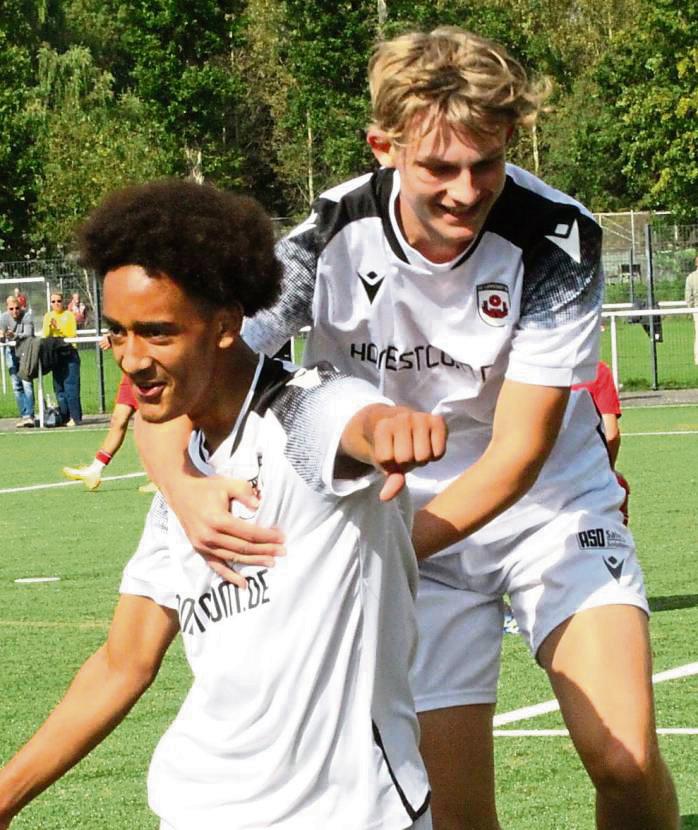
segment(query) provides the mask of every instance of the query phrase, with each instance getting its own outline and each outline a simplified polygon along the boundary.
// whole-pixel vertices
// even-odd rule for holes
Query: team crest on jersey
[[[510,299],[508,285],[501,283],[489,282],[477,286],[477,292],[478,312],[481,319],[490,326],[500,327],[505,325],[510,312]]]

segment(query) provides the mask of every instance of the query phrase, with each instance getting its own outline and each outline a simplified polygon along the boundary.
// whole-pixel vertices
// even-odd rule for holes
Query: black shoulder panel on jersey
[[[560,325],[578,318],[595,307],[600,307],[603,290],[603,275],[601,267],[601,230],[597,223],[575,204],[554,201],[517,184],[508,175],[504,190],[488,217],[485,230],[498,234],[521,249],[524,269],[520,324],[546,328]]]
[[[246,322],[244,337],[251,347],[268,355],[276,353],[289,338],[297,334],[304,326],[312,324],[312,308],[318,261],[324,249],[336,235],[352,222],[363,218],[380,216],[392,248],[405,260],[389,221],[389,203],[392,186],[392,170],[378,170],[365,183],[345,193],[336,201],[321,195],[315,202],[308,218],[276,244],[276,254],[283,266],[282,295],[272,308],[260,311],[252,320]]]
[[[282,393],[288,381],[293,377],[295,367],[280,360],[265,358],[249,409],[261,417],[263,417],[268,408],[272,406],[277,396]]]
[[[285,454],[291,465],[303,481],[312,489],[318,491],[322,485],[322,468],[326,447],[322,438],[328,425],[325,413],[332,411],[332,387],[334,383],[345,377],[326,361],[321,361],[311,368],[301,371],[305,373],[316,372],[319,382],[309,387],[300,384],[286,383],[282,389],[278,389],[270,403],[270,407],[287,435]]]
[[[379,209],[382,222],[383,231],[393,253],[403,262],[409,262],[408,258],[401,246],[395,233],[393,225],[390,219],[390,202],[393,186],[394,176],[395,172],[393,168],[383,168],[372,178],[375,182],[376,203]]]
[[[317,216],[316,249],[318,256],[337,234],[352,222],[366,218],[375,217],[381,218],[383,229],[391,247],[398,257],[404,261],[408,260],[397,239],[389,215],[389,208],[395,172],[393,168],[380,168],[363,185],[347,192],[337,202],[321,197],[314,203],[314,212]]]

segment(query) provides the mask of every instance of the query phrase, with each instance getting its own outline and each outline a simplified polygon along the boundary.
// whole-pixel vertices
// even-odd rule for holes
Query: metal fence
[[[698,225],[674,225],[669,215],[628,212],[596,215],[604,231],[603,261],[606,275],[605,309],[628,312],[619,315],[612,323],[615,329],[615,360],[619,380],[625,387],[698,387],[698,370],[693,361],[693,318],[685,311],[674,316],[662,314],[665,308],[683,303],[686,276],[694,269],[698,250]],[[80,345],[83,367],[81,372],[84,408],[87,413],[101,412],[110,406],[118,380],[118,373],[110,357],[102,360],[93,338],[101,304],[99,282],[69,257],[0,263],[0,287],[9,295],[17,286],[27,293],[38,328],[48,307],[49,292],[59,290],[68,298],[77,290],[87,307],[87,319],[81,332],[86,340]],[[0,391],[0,418],[15,415],[14,397],[3,365]],[[610,362],[612,358],[610,331],[602,340],[602,355]],[[656,309],[655,313],[642,313],[648,309]]]
[[[0,262],[0,286],[5,287],[5,295],[11,294],[15,287],[27,294],[36,321],[39,323],[44,313],[49,310],[49,297],[51,292],[60,291],[64,296],[67,305],[72,293],[78,292],[87,308],[88,316],[84,328],[94,325],[97,287],[93,275],[78,265],[73,257]],[[4,295],[0,310],[4,310]]]
[[[603,214],[597,216],[604,231],[604,237],[602,257],[606,276],[606,293],[605,298],[607,303],[636,303],[638,308],[647,307],[653,303],[684,300],[685,277],[695,269],[695,260],[698,255],[698,225],[678,225],[671,223],[669,215],[629,214]]]

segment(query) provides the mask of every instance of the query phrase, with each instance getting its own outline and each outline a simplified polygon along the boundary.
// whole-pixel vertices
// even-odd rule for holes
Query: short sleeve
[[[314,211],[305,221],[277,243],[276,254],[283,267],[283,274],[281,292],[278,300],[271,308],[260,311],[253,317],[245,320],[242,332],[243,338],[252,349],[272,356],[293,336],[312,322],[312,308],[319,248],[316,230],[317,215]]]
[[[119,593],[147,597],[164,607],[177,609],[176,592],[174,588],[173,570],[168,541],[168,507],[159,492],[153,500],[137,550],[124,569]]]
[[[284,454],[296,472],[312,489],[330,495],[343,496],[362,488],[374,481],[378,473],[370,469],[366,475],[353,479],[335,479],[334,472],[336,458],[343,432],[351,418],[364,407],[376,403],[393,404],[366,381],[343,375],[328,363],[322,362],[315,366],[299,370],[288,383],[271,408],[287,436]]]
[[[603,274],[601,266],[601,231],[593,219],[572,206],[564,205],[555,214],[546,218],[548,225],[540,231],[540,240],[524,255],[524,275],[520,318],[513,336],[507,378],[526,383],[555,386],[568,386],[595,378],[599,354],[600,315],[603,290]]]

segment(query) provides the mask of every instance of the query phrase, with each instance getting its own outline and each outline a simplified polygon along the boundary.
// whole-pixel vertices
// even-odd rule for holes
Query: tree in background
[[[162,151],[162,128],[151,121],[143,103],[130,93],[114,95],[112,76],[96,67],[88,49],[83,46],[73,46],[61,54],[48,47],[41,49],[39,59],[38,83],[35,89],[35,106],[40,113],[42,169],[38,177],[31,238],[35,248],[50,256],[71,243],[75,226],[106,192],[129,183],[160,176],[168,172],[168,159]]]
[[[51,251],[69,242],[73,226],[108,188],[161,175],[191,176],[254,193],[273,214],[296,218],[305,213],[314,196],[332,184],[371,169],[373,162],[362,135],[369,116],[366,64],[374,40],[411,28],[456,24],[502,42],[532,72],[552,76],[557,91],[534,133],[520,132],[509,157],[597,210],[650,207],[671,209],[691,220],[695,215],[698,160],[696,145],[697,5],[679,0],[398,0],[4,0],[0,8],[0,242],[3,259],[19,258],[36,247]]]
[[[678,219],[695,222],[698,218],[698,4],[682,0],[653,0],[648,2],[633,27],[625,30],[617,39],[611,54],[604,57],[596,74],[600,95],[611,105],[618,141],[616,147],[627,183],[630,206],[671,210]]]
[[[12,256],[14,251],[24,251],[31,223],[31,207],[35,198],[35,183],[42,164],[35,148],[36,123],[35,114],[32,108],[35,62],[34,57],[42,35],[47,8],[25,0],[4,0],[0,7],[0,257]]]

